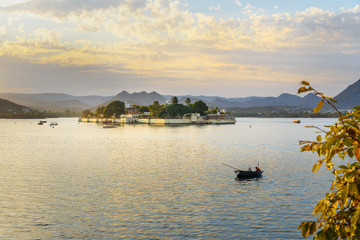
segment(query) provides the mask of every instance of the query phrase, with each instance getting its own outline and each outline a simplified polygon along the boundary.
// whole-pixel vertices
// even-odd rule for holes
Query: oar
[[[226,164],[222,163],[221,164],[226,166],[240,171],[240,170],[236,168]]]

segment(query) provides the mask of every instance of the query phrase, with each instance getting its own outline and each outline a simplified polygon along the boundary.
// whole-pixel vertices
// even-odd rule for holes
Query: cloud
[[[116,8],[122,6],[134,11],[145,6],[146,1],[136,0],[104,0],[100,1],[84,0],[75,0],[77,1],[69,0],[30,0],[28,1],[14,4],[3,7],[0,8],[0,11],[9,12],[25,12],[38,15],[45,17],[51,17],[59,19],[64,20],[70,16],[77,15],[84,11],[91,12],[95,10],[102,10],[112,8]]]
[[[219,11],[221,9],[221,5],[216,6],[218,7],[213,6],[209,7],[209,10]]]
[[[11,22],[0,27],[0,35],[5,36],[0,46],[0,54],[3,58],[10,57],[40,66],[58,66],[67,70],[74,69],[70,76],[83,73],[90,74],[91,68],[101,76],[106,76],[115,80],[117,76],[126,77],[128,87],[131,80],[151,87],[144,79],[149,79],[160,88],[167,83],[180,87],[182,82],[196,82],[200,90],[205,85],[216,86],[220,80],[231,89],[241,82],[251,80],[260,82],[273,81],[285,82],[291,79],[300,81],[310,76],[318,81],[335,76],[341,79],[341,74],[348,76],[358,71],[354,64],[360,59],[360,44],[358,40],[360,35],[360,11],[359,6],[339,12],[324,11],[318,8],[309,8],[296,14],[282,13],[267,15],[250,4],[243,7],[239,1],[234,2],[247,14],[237,18],[220,19],[207,14],[190,12],[179,1],[163,0],[135,1],[95,1],[91,5],[89,1],[54,1],[52,6],[43,0],[37,0],[12,5],[1,9],[13,12],[24,11],[46,17],[51,17],[65,22],[52,23],[53,28],[44,28],[49,25],[47,19],[35,19],[42,27],[32,29],[32,25],[15,15],[11,15]],[[17,36],[7,38],[10,32]],[[342,73],[345,67],[349,73]]]
[[[236,0],[235,3],[238,7],[242,7],[242,3],[238,0]]]
[[[7,29],[6,25],[4,25],[0,27],[0,35],[7,35],[8,32]]]

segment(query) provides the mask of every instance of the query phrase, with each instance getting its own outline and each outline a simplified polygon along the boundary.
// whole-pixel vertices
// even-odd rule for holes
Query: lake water
[[[332,175],[323,170],[316,174],[312,174],[312,167],[318,155],[310,153],[300,153],[298,140],[313,140],[316,136],[315,129],[304,128],[305,124],[320,126],[334,123],[337,119],[301,119],[301,124],[293,124],[291,119],[272,119],[238,118],[236,125],[178,126],[127,125],[111,129],[103,129],[100,124],[78,123],[76,118],[64,119],[47,119],[48,123],[42,126],[37,125],[38,120],[0,120],[0,239],[302,239],[297,227],[303,221],[312,219],[312,211],[315,205],[329,189]],[[262,179],[236,182],[233,170],[222,163],[243,169],[253,168],[259,163],[264,173]],[[57,121],[59,125],[52,128],[47,124],[51,121]]]

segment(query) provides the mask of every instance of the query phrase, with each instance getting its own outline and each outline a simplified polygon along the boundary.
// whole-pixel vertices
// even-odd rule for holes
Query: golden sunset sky
[[[231,97],[264,96],[277,96],[282,93],[295,94],[301,80],[310,81],[315,88],[334,96],[360,78],[360,1],[319,0],[315,1],[263,0],[252,1],[248,0],[104,0],[0,0],[0,92],[35,93],[53,92],[77,95],[113,95],[125,90],[129,92],[150,91],[171,95],[201,95]]]

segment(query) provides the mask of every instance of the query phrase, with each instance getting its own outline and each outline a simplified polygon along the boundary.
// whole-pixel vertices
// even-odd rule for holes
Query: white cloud
[[[216,6],[218,7],[213,6],[209,7],[209,10],[219,11],[221,9],[221,5]]]
[[[6,25],[4,25],[0,27],[0,35],[7,35],[8,31],[7,30]]]
[[[259,81],[274,78],[284,79],[289,78],[302,80],[298,76],[322,74],[327,77],[331,74],[326,72],[326,64],[337,65],[328,58],[341,59],[344,64],[352,61],[345,61],[348,56],[358,60],[360,52],[360,44],[358,40],[360,35],[360,26],[359,6],[339,12],[330,12],[315,7],[295,14],[281,13],[270,16],[263,14],[260,9],[249,4],[242,8],[249,15],[236,19],[221,19],[201,13],[191,13],[178,1],[167,0],[137,1],[117,1],[118,5],[113,5],[116,1],[105,1],[88,7],[82,0],[75,3],[68,1],[61,1],[73,6],[61,5],[59,14],[51,12],[53,7],[43,7],[46,11],[37,10],[41,16],[65,17],[65,24],[55,23],[59,28],[46,29],[49,23],[46,19],[36,19],[43,23],[41,28],[31,31],[26,21],[18,18],[11,23],[13,28],[8,24],[0,27],[0,33],[16,32],[20,36],[11,40],[3,41],[0,47],[0,55],[17,57],[35,63],[50,63],[68,66],[102,66],[104,71],[111,68],[111,73],[126,72],[133,77],[157,79],[164,78],[178,79],[181,74],[182,79],[196,79],[201,82],[212,78],[214,85],[217,79],[227,78],[234,85],[237,79],[234,75],[241,76],[241,80],[252,79]],[[28,4],[45,3],[44,0],[28,2]],[[338,66],[331,69],[345,68],[340,62]],[[355,67],[351,66],[349,72],[354,72]],[[79,28],[87,34],[77,32]],[[234,1],[240,6],[240,1]]]
[[[242,3],[238,0],[236,0],[235,3],[238,7],[242,7]]]
[[[53,47],[57,47],[61,46],[60,39],[61,36],[59,32],[55,30],[42,28],[41,28],[34,30],[35,39],[36,39],[38,43],[42,43],[43,45],[47,45]]]
[[[18,27],[18,29],[17,27],[18,32],[23,33],[25,33],[24,26],[24,25],[22,22]]]
[[[0,11],[11,12],[25,12],[38,15],[45,17],[51,17],[56,18],[61,20],[65,20],[70,16],[79,14],[84,11],[90,12],[101,9],[105,9],[121,7],[125,7],[133,11],[134,11],[140,8],[145,7],[146,1],[136,0],[104,0],[100,1],[84,0],[30,0],[28,1],[14,4],[3,7],[0,7]]]

